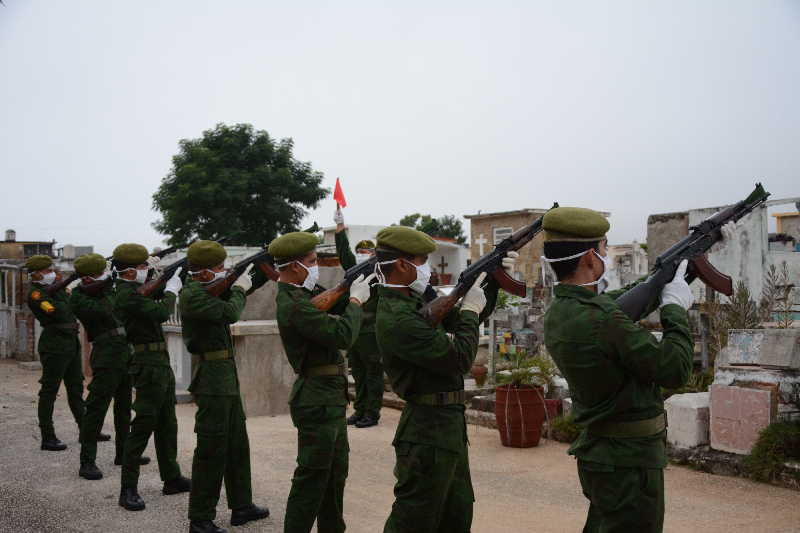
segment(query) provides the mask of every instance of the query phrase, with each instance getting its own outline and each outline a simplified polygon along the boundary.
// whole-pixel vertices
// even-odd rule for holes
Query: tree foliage
[[[418,213],[414,213],[404,217],[399,221],[399,225],[408,226],[423,232],[431,236],[450,238],[454,239],[458,244],[466,244],[466,237],[463,231],[462,222],[453,215],[445,215],[434,219],[431,215],[422,215]]]
[[[179,153],[173,157],[172,167],[153,197],[153,207],[163,217],[152,225],[158,231],[169,236],[168,243],[174,245],[196,238],[217,239],[227,236],[230,244],[262,246],[280,234],[296,230],[307,209],[316,207],[330,190],[321,187],[323,174],[312,169],[310,163],[297,161],[293,156],[293,143],[291,139],[274,140],[264,130],[255,130],[251,124],[216,125],[215,129],[204,131],[200,139],[184,139],[179,142]]]

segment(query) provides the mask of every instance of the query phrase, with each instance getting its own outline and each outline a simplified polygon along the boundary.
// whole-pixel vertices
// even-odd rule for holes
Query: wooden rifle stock
[[[424,318],[431,326],[435,326],[442,322],[444,318],[457,303],[463,295],[456,287],[449,295],[439,296],[424,306],[421,310]],[[463,291],[464,295],[467,292]]]
[[[343,281],[334,287],[323,292],[311,298],[311,303],[318,309],[327,312],[334,306],[343,295],[349,291],[349,284]]]
[[[708,286],[716,291],[729,297],[733,295],[733,282],[732,278],[716,269],[710,262],[705,254],[691,260],[686,278],[687,283],[691,283],[695,278],[699,278]]]

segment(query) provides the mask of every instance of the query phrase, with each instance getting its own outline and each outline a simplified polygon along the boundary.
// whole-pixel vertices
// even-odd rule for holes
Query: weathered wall
[[[652,268],[655,264],[656,258],[669,248],[674,243],[688,234],[689,218],[687,212],[677,212],[673,213],[656,214],[648,216],[647,225],[647,241],[648,265]]]

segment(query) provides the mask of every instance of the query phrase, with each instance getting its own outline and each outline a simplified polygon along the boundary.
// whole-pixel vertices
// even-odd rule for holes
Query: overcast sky
[[[18,239],[94,245],[103,254],[126,240],[156,246],[163,240],[152,228],[151,196],[166,175],[180,138],[195,138],[218,122],[248,122],[276,137],[293,137],[297,156],[324,173],[326,187],[341,177],[347,200],[346,221],[353,224],[388,224],[411,212],[458,215],[563,204],[611,211],[611,242],[645,240],[647,214],[729,203],[746,196],[758,178],[775,197],[800,196],[800,2],[767,0],[567,2],[368,1],[310,2],[233,1],[5,0],[0,9],[0,229],[16,228]],[[306,218],[329,226],[334,202],[328,198]]]

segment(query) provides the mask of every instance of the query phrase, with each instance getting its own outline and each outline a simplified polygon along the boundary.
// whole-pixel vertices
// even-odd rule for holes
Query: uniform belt
[[[663,413],[655,417],[648,419],[633,421],[616,422],[612,421],[604,421],[592,424],[588,428],[588,432],[590,436],[618,438],[627,438],[646,437],[656,435],[663,432],[667,428],[666,414]]]
[[[302,372],[303,377],[334,376],[347,376],[347,371],[346,366],[343,364],[333,364],[310,367]]]
[[[147,352],[167,350],[167,346],[165,342],[153,342],[155,343],[133,344],[132,347],[134,353]]]
[[[58,323],[56,324],[50,324],[44,327],[47,328],[55,328],[65,330],[77,331],[78,327],[77,323]]]
[[[126,333],[124,327],[118,327],[104,332],[94,337],[93,342],[95,342],[109,338],[119,336],[125,336]]]
[[[407,399],[407,402],[421,405],[440,406],[459,404],[464,404],[466,400],[466,395],[464,390],[457,390],[459,391],[454,391],[431,393],[412,396]]]
[[[233,359],[233,356],[229,350],[219,350],[200,354],[200,358],[207,361]]]

